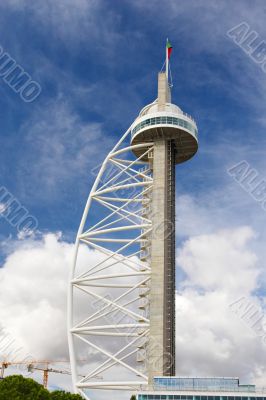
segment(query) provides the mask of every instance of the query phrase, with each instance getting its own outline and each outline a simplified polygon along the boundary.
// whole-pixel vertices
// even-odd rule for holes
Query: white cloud
[[[212,234],[193,237],[186,241],[182,248],[177,252],[177,263],[181,266],[187,276],[187,280],[183,285],[188,285],[197,286],[204,290],[223,290],[224,293],[228,292],[235,295],[246,295],[257,288],[257,279],[260,272],[256,264],[257,260],[256,255],[247,249],[247,244],[254,236],[254,232],[248,227],[243,227],[233,230],[229,229]]]
[[[261,239],[250,226],[231,228],[232,221],[224,214],[227,228],[217,229],[225,209],[205,208],[202,203],[188,196],[180,196],[177,201],[181,215],[187,215],[188,219],[180,222],[187,238],[180,246],[177,252],[177,263],[186,276],[179,284],[177,296],[177,314],[176,318],[177,336],[177,374],[186,375],[239,375],[243,380],[261,383],[266,376],[264,367],[265,347],[249,326],[230,310],[230,304],[243,296],[250,298],[255,302],[259,301],[255,294],[261,285],[261,265],[259,260],[263,253],[255,254],[253,243]],[[36,358],[60,359],[68,357],[66,330],[66,294],[68,274],[73,254],[73,245],[63,241],[59,234],[48,234],[40,238],[38,233],[37,237],[6,244],[8,256],[0,272],[0,320],[12,337],[16,339],[15,347],[23,347],[23,356],[29,354]],[[99,254],[90,251],[84,246],[81,253],[81,264],[85,265],[89,256],[90,262],[99,258]],[[70,378],[51,374],[51,383],[61,385],[67,388],[71,387]],[[88,308],[83,308],[83,303],[79,303],[81,311],[88,312]],[[107,394],[99,394],[99,399],[104,399]],[[265,303],[266,299],[261,296],[260,301]],[[95,362],[94,356],[91,354],[91,362]]]
[[[18,243],[13,252],[9,255],[0,271],[1,290],[0,295],[0,320],[9,333],[21,343],[26,354],[30,354],[37,359],[55,359],[67,356],[66,325],[66,286],[73,249],[72,245],[59,241],[57,236],[53,234],[48,234],[41,240],[29,240],[24,243]]]
[[[177,375],[238,375],[247,382],[253,380],[259,383],[266,377],[264,362],[266,349],[261,340],[228,306],[242,296],[251,297],[254,302],[259,302],[254,293],[258,286],[259,269],[256,256],[250,246],[255,236],[250,227],[240,227],[192,237],[185,241],[178,252],[177,259],[179,266],[186,273],[186,279],[180,286],[176,297],[177,301],[176,325],[177,329]],[[68,352],[66,330],[66,295],[68,274],[73,254],[73,245],[65,242],[57,234],[48,234],[39,239],[29,239],[15,243],[0,271],[1,290],[0,295],[0,322],[15,340],[14,346],[23,348],[21,355],[29,355],[38,359],[68,359]],[[70,389],[71,385],[70,378],[51,374],[50,381],[52,385],[58,385]],[[89,251],[84,245],[81,256],[84,264],[89,257],[98,258],[96,253]],[[103,399],[108,397],[108,393],[99,394],[94,398]],[[42,375],[35,375],[40,381]]]
[[[61,235],[49,233],[40,237],[32,238],[22,241],[15,241],[12,245],[8,243],[8,255],[4,264],[0,271],[0,326],[5,330],[0,332],[0,359],[6,358],[13,361],[30,360],[68,360],[67,325],[67,285],[70,269],[73,259],[74,245],[62,241]],[[79,264],[81,268],[90,262],[99,261],[103,256],[96,251],[89,250],[85,245],[80,247]],[[55,374],[49,374],[50,387],[59,386],[71,391],[71,377]],[[77,312],[76,319],[80,320],[82,316],[87,316],[90,308],[94,308],[91,298],[87,297],[80,297]],[[86,363],[88,358],[92,369],[96,360],[93,352],[88,353],[88,348],[84,346],[80,350],[78,357]],[[53,364],[53,368],[58,369],[69,370],[69,364]],[[17,370],[9,368],[6,373],[20,373],[27,374],[26,368]],[[108,351],[117,343],[109,339],[104,346]],[[105,398],[105,394],[98,393],[93,398],[98,399]],[[34,377],[41,382],[42,374],[35,373]],[[86,373],[87,369],[85,365],[80,371]],[[8,337],[3,340],[4,332]],[[10,343],[9,348],[5,346]]]
[[[192,237],[185,242],[178,252],[177,261],[187,276],[177,295],[177,311],[176,315],[177,341],[177,374],[183,375],[218,376],[239,376],[246,382],[254,381],[260,384],[266,377],[266,370],[264,361],[266,353],[266,348],[261,338],[237,315],[230,310],[230,305],[242,296],[252,299],[253,302],[258,303],[258,299],[254,293],[260,285],[259,278],[260,272],[256,256],[251,247],[251,242],[254,238],[254,232],[248,227],[241,227],[236,229],[230,229],[204,235]],[[265,302],[265,297],[260,300]]]

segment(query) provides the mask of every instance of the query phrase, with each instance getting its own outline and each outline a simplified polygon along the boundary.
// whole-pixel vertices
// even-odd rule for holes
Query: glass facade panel
[[[174,125],[184,127],[191,132],[196,136],[197,136],[197,129],[190,123],[189,122],[179,118],[167,116],[163,117],[164,116],[160,117],[156,117],[148,119],[145,120],[138,124],[131,132],[132,136],[137,132],[145,127],[146,127],[157,124],[160,125]]]
[[[241,385],[238,378],[196,378],[174,377],[158,377],[154,379],[154,393],[150,394],[145,394],[143,393],[138,395],[138,400],[266,400],[266,397],[258,396],[255,385]],[[176,390],[180,393],[173,394]],[[196,392],[194,396],[192,391]],[[241,396],[241,394],[245,394],[245,396]],[[170,393],[166,394],[168,390]]]
[[[168,390],[198,390],[221,391],[241,391],[250,392],[255,391],[255,385],[239,385],[239,382],[237,378],[182,378],[174,377],[170,378],[164,377],[159,377],[154,379],[155,388],[159,390],[164,388]],[[220,395],[219,398],[213,400],[220,400]]]
[[[210,396],[206,395],[202,396],[196,395],[197,396],[183,395],[176,395],[168,394],[170,395],[162,394],[149,394],[147,395],[143,394],[139,394],[137,397],[138,400],[179,400],[183,399],[190,400],[266,400],[266,397],[258,397],[252,396],[248,397],[234,396]]]

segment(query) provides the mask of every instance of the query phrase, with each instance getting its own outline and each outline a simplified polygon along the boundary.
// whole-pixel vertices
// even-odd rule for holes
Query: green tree
[[[51,400],[83,400],[83,399],[80,395],[76,394],[73,394],[62,391],[53,391],[55,392],[51,392]]]
[[[132,395],[130,400],[136,400],[136,396],[134,395]]]
[[[32,379],[26,378],[20,375],[11,375],[0,381],[0,400],[50,400],[50,394],[47,390],[43,388],[43,386],[36,382]]]
[[[32,379],[26,378],[20,375],[11,375],[0,381],[0,400],[83,400],[80,395],[68,393],[63,391],[55,391],[51,393],[47,390],[41,385]]]

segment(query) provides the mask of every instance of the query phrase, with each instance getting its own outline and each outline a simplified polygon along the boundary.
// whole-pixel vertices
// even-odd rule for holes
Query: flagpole
[[[168,81],[168,73],[169,67],[168,62],[169,64],[168,53],[168,49],[167,47],[168,39],[167,37],[166,44],[166,73],[167,83]]]

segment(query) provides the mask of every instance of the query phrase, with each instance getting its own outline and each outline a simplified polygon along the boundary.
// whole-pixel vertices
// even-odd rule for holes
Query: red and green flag
[[[169,61],[171,54],[172,50],[172,46],[168,39],[167,38],[166,46],[167,52],[167,57]]]

